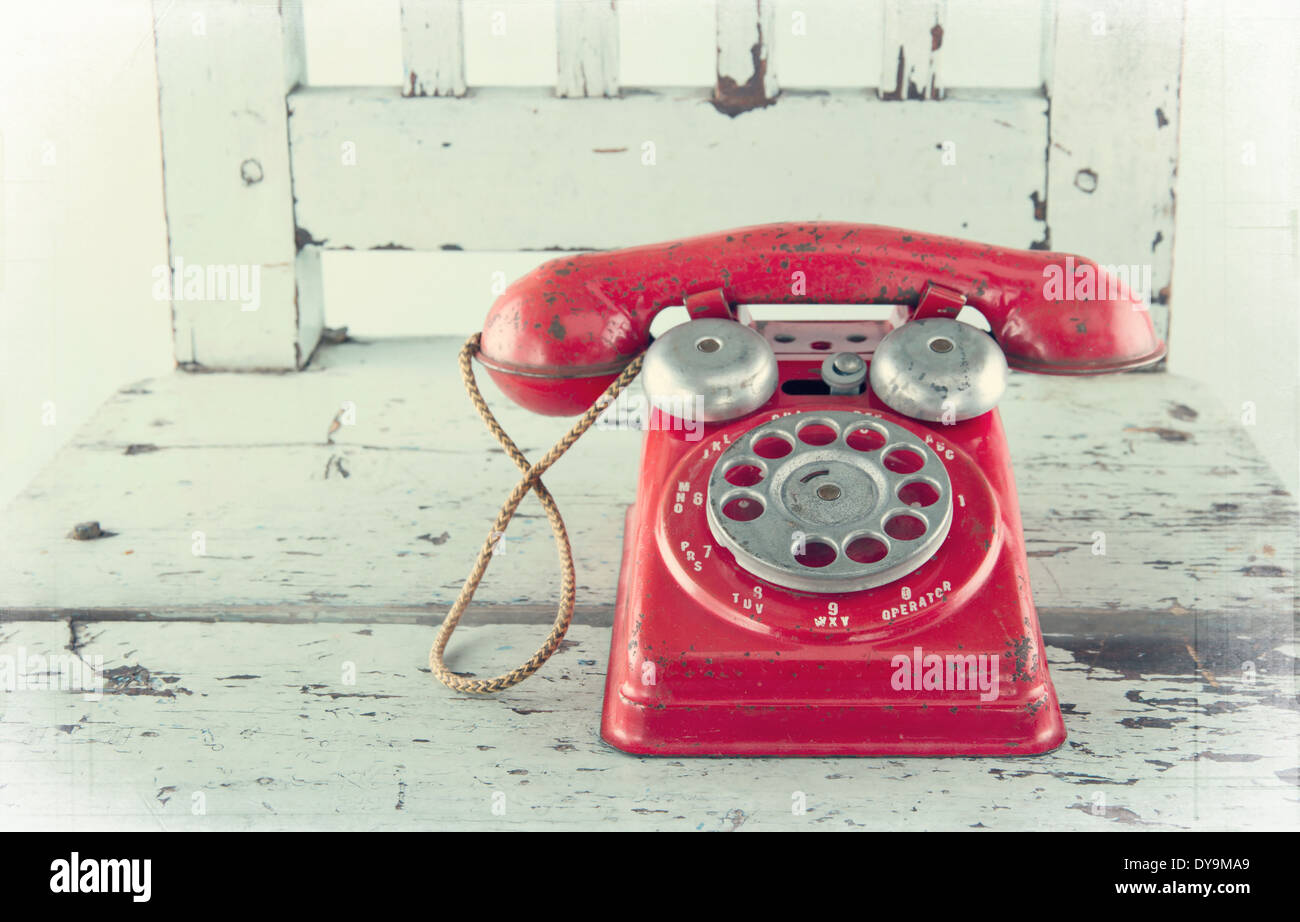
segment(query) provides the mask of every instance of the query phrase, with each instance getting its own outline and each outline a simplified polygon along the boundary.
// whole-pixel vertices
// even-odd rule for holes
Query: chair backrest
[[[176,356],[183,368],[299,369],[309,360],[324,327],[321,257],[323,250],[524,251],[608,248],[775,220],[826,219],[888,224],[1013,246],[1077,252],[1124,271],[1147,294],[1157,331],[1167,337],[1183,23],[1183,0],[1060,0],[1045,3],[1037,32],[1042,83],[1032,88],[951,88],[944,83],[945,48],[954,45],[954,21],[944,0],[877,0],[880,78],[875,86],[781,90],[781,36],[798,32],[801,15],[843,15],[846,5],[820,0],[792,5],[771,0],[716,0],[716,79],[711,87],[658,89],[620,87],[618,3],[611,0],[556,0],[555,13],[556,78],[552,89],[467,86],[462,0],[401,0],[402,87],[308,87],[300,3],[259,4],[209,0],[155,0],[155,25]],[[963,62],[967,69],[1002,53],[996,35],[985,32]]]

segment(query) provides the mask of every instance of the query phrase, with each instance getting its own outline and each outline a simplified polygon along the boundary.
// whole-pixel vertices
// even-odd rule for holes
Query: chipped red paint
[[[495,302],[484,325],[480,358],[500,387],[518,404],[550,416],[582,413],[629,360],[649,345],[651,321],[660,310],[701,292],[719,291],[729,304],[897,304],[915,308],[928,282],[939,284],[962,295],[985,316],[1011,367],[1048,374],[1092,374],[1126,370],[1154,363],[1165,355],[1146,309],[1090,259],[1059,253],[1010,249],[888,227],[846,223],[780,223],[607,252],[567,256],[552,260],[512,284]],[[1069,258],[1074,271],[1115,282],[1116,298],[1092,297],[1049,300],[1045,293],[1045,273],[1065,270]]]

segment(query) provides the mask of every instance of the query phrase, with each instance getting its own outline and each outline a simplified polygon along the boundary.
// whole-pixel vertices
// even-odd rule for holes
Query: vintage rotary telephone
[[[462,370],[477,406],[524,474],[493,528],[499,534],[528,490],[535,490],[551,518],[566,575],[557,626],[530,663],[494,680],[473,679],[447,670],[441,653],[491,557],[490,537],[429,658],[436,676],[456,689],[497,691],[536,671],[562,639],[573,605],[572,563],[561,518],[539,477],[640,369],[653,410],[644,443],[637,496],[628,512],[601,731],[606,742],[631,753],[693,755],[953,755],[1039,753],[1057,747],[1066,737],[1030,591],[1017,496],[997,405],[1011,368],[1064,375],[1123,371],[1157,362],[1165,354],[1141,299],[1088,259],[1049,252],[1014,250],[877,226],[841,223],[763,225],[661,244],[554,259],[516,282],[494,303],[482,331],[462,351]],[[512,401],[544,415],[586,414],[545,459],[531,466],[492,418],[473,384],[473,354]],[[891,320],[748,322],[740,304],[897,304]],[[692,319],[650,343],[650,323],[662,308],[684,303]],[[966,304],[982,312],[992,335],[954,318]]]

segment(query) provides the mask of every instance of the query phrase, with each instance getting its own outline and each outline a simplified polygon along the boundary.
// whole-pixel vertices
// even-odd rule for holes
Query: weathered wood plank
[[[556,95],[563,98],[614,97],[619,96],[619,35],[617,11],[613,0],[571,0],[556,5],[557,70]]]
[[[1138,268],[1158,335],[1168,337],[1172,263],[1183,27],[1183,0],[1156,0],[1138,5],[1120,0],[1059,0],[1052,36],[1051,73],[1047,88],[1050,98],[1051,143],[1048,151],[1047,236],[1043,248],[1084,254],[1101,264]]]
[[[403,68],[402,95],[409,97],[432,96],[463,96],[466,91],[461,0],[401,0],[401,17]]]
[[[777,74],[771,60],[775,6],[774,0],[716,0],[717,76],[713,96],[713,104],[719,111],[731,116],[770,105],[779,93]]]
[[[327,347],[305,373],[285,376],[173,375],[126,388],[109,401],[42,475],[6,511],[0,539],[0,607],[14,611],[230,612],[230,617],[312,618],[328,610],[366,617],[430,615],[451,603],[516,472],[463,396],[455,361],[458,341],[438,338]],[[1217,406],[1212,389],[1173,375],[1134,375],[1072,380],[1016,374],[1001,409],[1016,469],[1035,600],[1042,611],[1181,617],[1276,615],[1292,611],[1295,507],[1234,416]],[[612,607],[619,572],[624,508],[634,498],[639,432],[595,428],[545,478],[566,516],[577,561],[579,607],[587,611]],[[552,612],[558,583],[549,527],[532,500],[526,500],[508,534],[505,566],[490,569],[477,597],[482,603]],[[481,386],[507,431],[535,458],[563,434],[564,423],[515,408],[481,375]],[[74,523],[94,518],[117,536],[87,543],[65,538]]]
[[[609,631],[576,625],[565,646],[537,677],[495,698],[458,697],[432,682],[423,661],[431,630],[422,627],[157,623],[97,625],[77,638],[77,653],[101,660],[107,677],[101,699],[41,688],[0,695],[0,829],[387,829],[602,828],[703,830],[826,829],[1297,829],[1300,819],[1295,793],[1299,725],[1291,654],[1275,652],[1253,680],[1152,673],[1136,678],[1049,644],[1048,655],[1071,737],[1059,751],[1039,757],[935,759],[652,759],[619,754],[597,737]],[[455,655],[486,670],[513,662],[534,640],[517,626],[462,628]],[[65,653],[65,625],[0,624],[0,656]]]
[[[305,66],[300,3],[235,4],[213,0],[155,0],[154,12],[169,258],[176,282],[162,289],[169,275],[157,274],[154,294],[172,300],[176,361],[187,367],[247,369],[292,369],[304,366],[315,347],[324,319],[318,277],[296,278],[318,266],[318,260],[297,261],[285,95],[304,78]]]
[[[705,91],[581,100],[555,99],[548,91],[477,90],[472,106],[402,98],[393,90],[351,91],[306,88],[290,98],[297,217],[305,233],[329,247],[491,250],[616,247],[798,216],[890,224],[1025,248],[1042,233],[1030,200],[1044,195],[1045,101],[1013,93],[949,100],[944,107],[891,106],[855,93],[782,97],[777,104],[731,119],[717,113]],[[338,152],[345,141],[356,145],[355,165],[341,165]],[[939,146],[944,139],[956,146],[958,168]],[[647,205],[670,201],[691,202],[690,209]],[[484,214],[509,215],[509,220],[482,221]]]
[[[878,89],[879,98],[892,101],[913,100],[938,100],[944,98],[945,90],[940,73],[941,51],[947,14],[947,0],[883,0],[884,13],[882,35],[882,72]]]

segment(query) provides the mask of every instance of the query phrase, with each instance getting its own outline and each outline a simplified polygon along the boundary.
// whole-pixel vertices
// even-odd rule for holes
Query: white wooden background
[[[298,369],[307,363],[326,320],[323,253],[445,254],[428,311],[477,315],[526,252],[613,247],[792,217],[893,224],[1013,246],[1078,251],[1104,264],[1151,265],[1153,320],[1163,336],[1168,329],[1183,0],[1138,3],[1057,0],[1004,16],[1007,57],[1037,62],[1035,76],[989,63],[988,29],[974,30],[971,11],[940,0],[885,0],[863,5],[827,0],[794,5],[761,0],[715,0],[709,85],[670,88],[624,85],[619,61],[638,25],[660,14],[654,5],[620,4],[594,0],[565,0],[542,7],[435,0],[403,0],[401,84],[366,88],[309,85],[301,6],[226,5],[208,0],[155,0],[165,174],[171,255],[199,264],[261,263],[267,289],[256,313],[218,302],[177,301],[174,306],[177,359],[191,368]],[[840,23],[868,44],[877,68],[855,85],[782,87],[782,58],[809,54],[795,39],[835,31]],[[485,42],[536,44],[541,9],[554,14],[545,38],[554,37],[553,77],[545,88],[474,86],[468,52]],[[950,86],[944,64],[955,47],[958,80]]]

